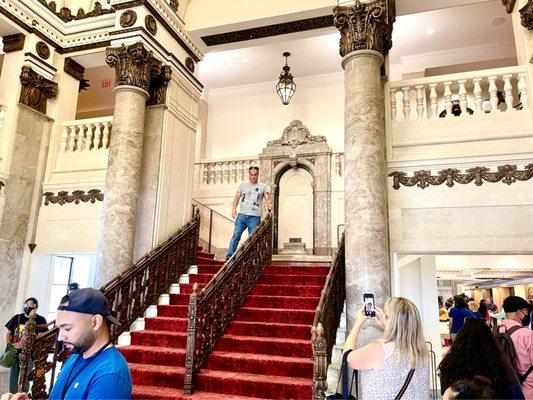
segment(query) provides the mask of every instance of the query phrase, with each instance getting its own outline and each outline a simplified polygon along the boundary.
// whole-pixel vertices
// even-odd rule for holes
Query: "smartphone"
[[[375,304],[374,295],[372,294],[366,293],[363,295],[364,309],[364,315],[367,316],[375,317],[376,313],[375,308]]]

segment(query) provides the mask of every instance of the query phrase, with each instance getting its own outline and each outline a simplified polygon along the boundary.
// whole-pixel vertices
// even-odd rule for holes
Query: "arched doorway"
[[[305,244],[308,254],[313,254],[314,242],[314,206],[313,177],[309,171],[299,165],[299,168],[290,168],[278,174],[279,178],[276,186],[275,201],[277,205],[277,219],[276,227],[277,239],[276,246],[279,250],[283,249],[283,244],[289,242],[289,238],[301,238],[301,241]]]

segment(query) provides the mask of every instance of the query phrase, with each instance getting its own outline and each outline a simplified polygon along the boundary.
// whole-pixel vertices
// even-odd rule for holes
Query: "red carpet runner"
[[[312,395],[312,353],[310,341],[310,331],[316,309],[329,267],[323,266],[303,266],[277,264],[268,266],[234,321],[218,344],[198,377],[195,393],[191,396],[183,395],[184,366],[189,295],[194,281],[203,287],[220,267],[222,263],[212,260],[212,255],[204,254],[198,260],[198,275],[190,274],[190,284],[180,284],[180,294],[171,295],[170,305],[158,305],[158,317],[146,319],[146,330],[131,332],[132,345],[120,348],[129,363],[134,385],[134,399],[259,399],[310,399]]]

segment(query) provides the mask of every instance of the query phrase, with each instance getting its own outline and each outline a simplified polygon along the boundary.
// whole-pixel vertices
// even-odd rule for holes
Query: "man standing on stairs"
[[[259,175],[259,169],[256,165],[249,168],[249,181],[240,183],[234,198],[232,210],[232,216],[235,220],[235,227],[226,256],[226,260],[230,259],[236,250],[243,232],[247,227],[250,236],[260,223],[262,212],[261,206],[264,199],[267,210],[271,211],[272,207],[269,187],[265,184],[258,181]],[[240,202],[240,210],[237,214],[237,207]]]

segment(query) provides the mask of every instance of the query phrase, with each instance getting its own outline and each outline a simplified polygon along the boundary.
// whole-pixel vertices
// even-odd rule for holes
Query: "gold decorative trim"
[[[392,34],[393,24],[395,20],[395,4],[394,0],[376,0],[366,3],[356,0],[354,5],[350,6],[338,6],[333,9],[334,25],[341,32],[340,49],[340,53],[343,57],[352,52],[359,50],[374,50],[384,54],[388,53],[392,46]]]
[[[510,14],[513,10],[516,2],[516,0],[502,0],[502,6],[503,4],[506,8],[506,12]]]
[[[81,81],[85,72],[85,68],[80,64],[74,60],[70,57],[68,57],[65,59],[63,71],[74,78]]]
[[[64,22],[69,22],[75,20],[85,19],[88,18],[95,17],[106,14],[113,13],[115,9],[104,9],[100,2],[95,2],[94,8],[89,12],[85,13],[85,11],[80,7],[75,15],[73,15],[71,10],[66,7],[62,7],[58,12],[56,1],[37,0],[44,6],[53,13]]]
[[[16,34],[4,36],[3,36],[2,40],[3,44],[3,52],[6,53],[17,51],[19,51],[23,49],[25,40],[25,35],[21,33]]]
[[[46,110],[47,100],[57,96],[58,88],[58,84],[43,77],[34,71],[28,66],[23,66],[21,70],[20,78],[22,86],[19,102],[20,103],[32,108],[39,112],[46,114]]]
[[[415,171],[413,177],[408,177],[406,172],[394,171],[387,176],[393,177],[393,188],[398,190],[401,185],[410,187],[415,185],[420,188],[423,189],[431,185],[435,187],[444,183],[449,187],[453,187],[455,183],[466,184],[473,182],[478,186],[482,185],[484,181],[492,183],[501,181],[508,185],[517,181],[527,181],[533,177],[533,164],[526,165],[524,170],[518,170],[516,165],[507,165],[497,166],[497,172],[491,172],[487,167],[475,167],[466,170],[466,173],[462,173],[457,169],[446,169],[439,171],[437,175],[431,175],[431,171],[425,170]]]
[[[519,11],[521,18],[521,25],[529,30],[533,30],[533,0],[528,0],[527,4],[519,10]]]
[[[38,41],[36,45],[36,51],[40,58],[47,60],[50,56],[50,49],[47,44],[42,41]]]
[[[179,2],[176,0],[170,0],[169,5],[172,10],[177,13],[179,6]]]
[[[195,65],[194,61],[191,57],[187,57],[185,61],[185,65],[188,70],[192,73],[194,73],[195,69]]]
[[[145,49],[144,45],[139,42],[129,46],[124,44],[120,47],[107,49],[106,62],[110,67],[115,68],[116,76],[116,86],[126,85],[139,87],[149,93],[151,79],[162,75],[163,70],[161,62],[154,57],[152,52]]]
[[[147,14],[145,18],[145,26],[148,31],[149,32],[153,35],[155,36],[157,32],[157,24],[155,18],[151,15]]]
[[[152,77],[150,83],[150,87],[149,91],[150,97],[146,105],[157,105],[165,103],[166,96],[166,92],[168,84],[171,78],[171,66],[162,66],[161,71],[158,75]]]
[[[105,195],[98,189],[92,189],[86,192],[82,190],[74,190],[70,196],[67,191],[59,191],[56,196],[53,192],[47,192],[43,193],[44,199],[45,197],[44,205],[47,206],[50,204],[56,204],[63,205],[69,203],[79,204],[81,202],[89,202],[93,204],[97,201],[103,201]]]
[[[124,28],[130,27],[134,25],[137,19],[137,15],[135,11],[131,10],[128,10],[121,14],[120,19],[120,26]]]

